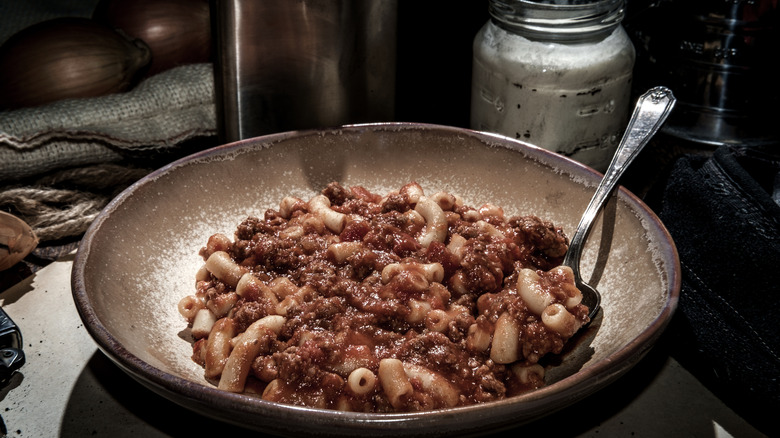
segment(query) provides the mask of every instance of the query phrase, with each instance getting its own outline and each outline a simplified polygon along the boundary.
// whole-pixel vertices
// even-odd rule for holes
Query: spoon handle
[[[584,243],[599,212],[616,186],[619,179],[629,165],[659,129],[670,113],[676,101],[671,91],[665,87],[654,87],[641,96],[638,100],[626,130],[607,170],[579,223],[570,243],[569,250],[566,254],[563,264],[571,267],[579,279],[579,261]]]

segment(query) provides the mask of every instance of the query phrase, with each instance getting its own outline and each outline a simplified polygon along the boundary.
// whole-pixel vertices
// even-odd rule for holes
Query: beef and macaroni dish
[[[567,340],[587,321],[588,308],[583,305],[570,268],[559,266],[569,244],[561,229],[534,216],[505,217],[502,208],[489,204],[472,209],[450,193],[427,194],[414,182],[382,197],[361,187],[345,187],[333,182],[310,200],[288,197],[261,218],[249,217],[239,225],[233,238],[218,233],[210,237],[200,253],[206,262],[197,276],[195,293],[180,300],[179,311],[188,320],[194,340],[192,359],[205,368],[205,377],[226,391],[256,394],[270,401],[321,408],[368,412],[403,412],[459,406],[505,398],[543,386],[544,368],[538,361],[548,353],[559,354]]]

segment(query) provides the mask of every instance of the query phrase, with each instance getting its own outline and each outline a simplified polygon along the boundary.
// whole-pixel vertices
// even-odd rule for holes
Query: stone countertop
[[[128,376],[99,350],[82,323],[71,296],[70,275],[75,254],[71,254],[45,267],[20,283],[0,294],[0,305],[19,327],[23,336],[26,362],[5,387],[0,388],[0,412],[7,437],[147,437],[210,436],[259,436],[256,433],[200,416],[157,395]],[[669,355],[662,336],[661,340],[639,364],[613,384],[580,402],[511,432],[544,436],[555,430],[557,436],[596,437],[614,436],[659,437],[689,436],[704,437],[760,437],[765,436],[724,404]]]

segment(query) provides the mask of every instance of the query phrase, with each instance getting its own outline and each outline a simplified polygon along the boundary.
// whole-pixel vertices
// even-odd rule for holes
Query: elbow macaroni
[[[410,396],[414,390],[407,376],[402,362],[398,359],[390,358],[386,358],[379,361],[378,374],[383,390],[390,404],[395,408],[403,407],[404,397]]]
[[[518,273],[517,289],[519,294],[528,307],[530,311],[537,315],[541,315],[544,310],[552,303],[553,297],[541,287],[540,281],[540,277],[534,270],[523,268]]]
[[[453,194],[441,191],[427,197],[420,184],[410,183],[382,198],[362,189],[348,190],[333,184],[306,202],[296,197],[284,197],[277,211],[267,211],[265,219],[248,218],[236,233],[234,242],[224,234],[213,234],[201,252],[206,264],[196,273],[196,292],[179,300],[178,311],[191,327],[194,360],[203,365],[205,377],[227,392],[254,392],[266,400],[332,409],[385,412],[445,408],[497,399],[543,385],[545,369],[536,362],[545,353],[559,353],[565,341],[587,322],[587,311],[568,267],[545,266],[516,249],[530,240],[522,237],[528,226],[547,227],[540,221],[528,219],[516,223],[499,207],[490,203],[474,210]],[[486,378],[482,373],[494,373],[504,367],[509,371]]]
[[[349,390],[356,395],[365,395],[369,393],[374,389],[377,379],[374,373],[366,368],[362,367],[354,370],[350,373],[347,381]]]
[[[235,288],[241,276],[245,273],[245,269],[238,265],[230,256],[226,251],[217,251],[212,253],[206,261],[205,267],[209,272],[229,286]]]
[[[433,241],[444,242],[447,234],[447,221],[443,210],[436,201],[426,197],[420,196],[416,204],[415,209],[425,220],[425,226],[422,232],[418,238],[419,243],[424,247],[428,247]]]
[[[331,204],[327,197],[323,195],[318,195],[309,200],[309,206],[310,210],[321,218],[327,228],[332,231],[337,233],[341,232],[346,224],[347,218],[345,214],[334,211],[330,208]]]

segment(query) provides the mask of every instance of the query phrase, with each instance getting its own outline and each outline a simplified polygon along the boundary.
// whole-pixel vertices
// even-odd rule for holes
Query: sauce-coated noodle
[[[206,266],[196,274],[196,292],[182,299],[178,309],[193,329],[193,360],[204,366],[204,375],[222,390],[252,393],[271,401],[323,408],[371,412],[398,412],[435,409],[493,401],[543,386],[544,368],[538,361],[546,355],[560,353],[566,341],[589,320],[569,268],[559,266],[568,243],[561,229],[533,215],[506,217],[502,208],[488,202],[474,209],[452,194],[440,191],[429,197],[416,182],[381,197],[363,188],[332,183],[307,202],[290,196],[281,200],[278,210],[268,210],[262,218],[249,217],[239,225],[232,239],[215,233],[200,251]]]

